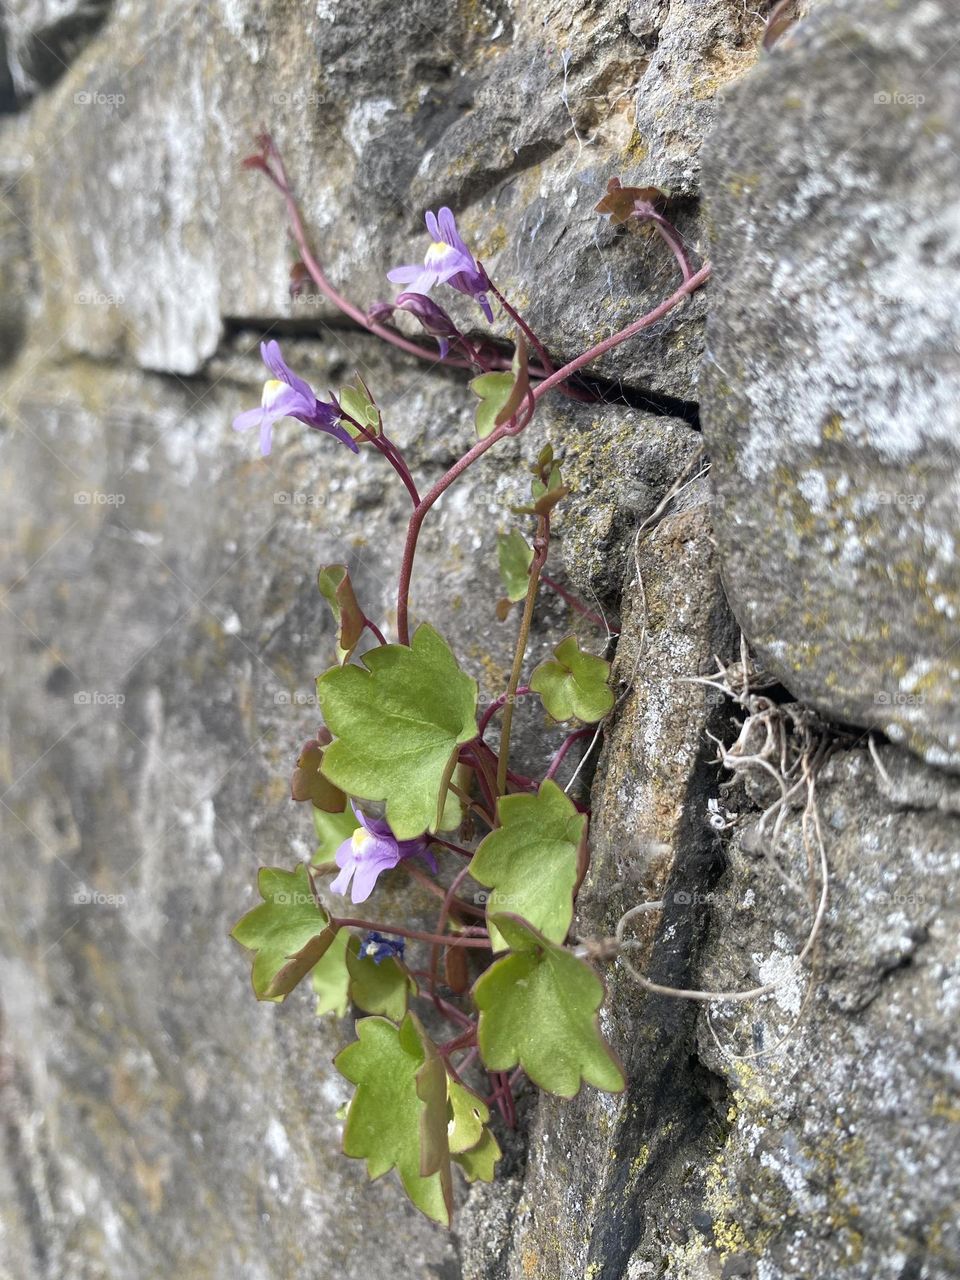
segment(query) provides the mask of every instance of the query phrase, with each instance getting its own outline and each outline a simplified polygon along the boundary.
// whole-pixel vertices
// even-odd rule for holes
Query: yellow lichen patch
[[[821,437],[824,442],[837,442],[843,440],[843,419],[839,414],[834,413],[825,421],[821,431]]]
[[[622,153],[625,160],[638,164],[647,158],[649,150],[638,129],[634,128],[633,133]]]
[[[941,1093],[936,1096],[930,1115],[939,1118],[946,1119],[954,1123],[960,1123],[960,1105],[945,1094]]]

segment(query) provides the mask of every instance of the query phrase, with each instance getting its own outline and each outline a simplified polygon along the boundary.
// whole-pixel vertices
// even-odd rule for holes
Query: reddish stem
[[[595,732],[594,727],[588,727],[574,732],[568,735],[557,751],[543,780],[554,779],[564,758],[575,741],[586,736],[591,735]]]
[[[560,584],[546,574],[541,573],[541,582],[555,592],[573,609],[588,620],[607,630],[607,622],[602,616],[591,610]]]
[[[386,645],[387,642],[383,634],[377,626],[364,614],[364,626],[371,631],[381,646]]]
[[[533,395],[536,400],[593,361],[655,323],[708,280],[712,271],[711,263],[707,262],[666,300],[638,320],[599,343],[569,362],[560,369],[533,388]]]
[[[467,930],[463,934],[440,936],[426,932],[364,919],[331,917],[331,924],[337,928],[354,928],[394,935],[445,946],[460,946],[490,950],[490,942],[485,930],[469,930],[470,935],[477,933],[485,936],[465,936]]]
[[[401,565],[398,595],[397,624],[400,643],[409,644],[409,593],[413,566],[419,534],[427,513],[454,481],[489,449],[505,437],[519,434],[531,419],[529,414],[525,420],[518,423],[508,422],[497,428],[485,438],[480,440],[450,468],[428,491],[410,517]],[[531,389],[531,398],[536,401],[594,360],[655,323],[709,279],[712,265],[705,263],[700,270],[683,283],[668,299],[630,325],[591,348],[550,375]]]
[[[445,937],[444,933],[452,902],[456,899],[457,891],[469,872],[469,863],[458,872],[447,891],[438,918],[436,928],[436,934],[442,938]],[[430,971],[430,986],[431,994],[436,995],[436,984],[442,947],[436,943],[432,949]]]
[[[504,705],[509,694],[504,693],[488,705],[481,717],[478,727],[480,736],[482,736],[489,723],[496,711]],[[518,698],[526,695],[532,692],[529,686],[519,686],[515,692],[514,697]]]

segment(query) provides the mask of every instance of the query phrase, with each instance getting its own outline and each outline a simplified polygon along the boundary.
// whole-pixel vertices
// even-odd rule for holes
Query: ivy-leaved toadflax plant
[[[519,614],[512,669],[504,692],[483,708],[468,663],[427,620],[410,630],[409,596],[420,530],[439,498],[489,449],[528,430],[544,395],[553,390],[585,396],[568,381],[591,361],[652,325],[708,280],[709,263],[694,271],[678,233],[666,219],[664,195],[650,188],[625,188],[614,178],[597,210],[619,224],[634,218],[652,223],[676,261],[680,283],[658,307],[561,366],[465,244],[450,208],[425,214],[430,241],[422,262],[390,269],[387,278],[403,287],[393,303],[377,302],[363,310],[333,288],[311,246],[277,146],[265,135],[247,166],[261,170],[282,194],[300,257],[294,279],[308,278],[354,322],[406,353],[464,371],[464,394],[474,405],[478,439],[424,494],[362,379],[325,399],[288,367],[275,340],[261,347],[269,374],[260,406],[240,414],[233,426],[258,430],[261,454],[270,454],[273,430],[287,418],[354,451],[375,450],[394,469],[412,504],[401,555],[394,640],[365,611],[344,565],[321,565],[317,582],[337,625],[332,665],[316,682],[323,727],[303,748],[293,771],[292,798],[311,805],[318,845],[312,865],[259,870],[260,903],[235,926],[232,937],[254,954],[252,980],[257,999],[281,1002],[300,981],[311,980],[319,1014],[343,1016],[351,1004],[361,1011],[354,1040],[336,1056],[336,1068],[354,1088],[344,1125],[344,1154],[365,1161],[371,1179],[395,1170],[410,1200],[430,1218],[449,1226],[453,1204],[453,1166],[468,1180],[493,1180],[500,1155],[496,1129],[515,1124],[515,1091],[524,1077],[538,1088],[569,1099],[584,1085],[617,1093],[625,1087],[623,1068],[599,1029],[603,981],[569,938],[577,892],[589,864],[589,815],[555,780],[572,746],[597,739],[614,706],[609,661],[560,635],[553,655],[522,680],[534,607],[541,586],[556,590],[591,623],[603,620],[546,576],[553,512],[569,491],[550,446],[530,457],[530,496],[498,548],[505,597],[495,605],[502,621]],[[546,731],[559,737],[550,765],[540,779],[519,775],[511,765],[512,714],[518,695],[542,698]],[[471,297],[489,323],[498,305],[516,328],[513,356],[460,332],[435,296],[447,288]],[[386,879],[406,874],[428,884],[439,902],[433,931],[383,917],[376,903]],[[412,315],[437,347],[413,343],[390,322],[397,309]],[[469,897],[462,891],[468,876],[486,891]],[[426,1031],[425,1010],[433,1027],[449,1023],[448,1037]],[[355,657],[365,632],[373,646]],[[498,717],[499,741],[487,741]]]

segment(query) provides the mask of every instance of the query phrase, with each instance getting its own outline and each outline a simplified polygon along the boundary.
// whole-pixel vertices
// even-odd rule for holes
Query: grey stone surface
[[[329,306],[288,298],[288,259],[276,193],[239,165],[264,121],[274,129],[331,278],[365,305],[389,293],[384,269],[424,252],[422,210],[449,201],[462,215],[462,228],[491,271],[561,355],[574,354],[662,298],[677,277],[670,254],[646,233],[614,233],[591,212],[614,171],[641,180],[667,163],[659,157],[669,141],[672,166],[693,165],[718,84],[715,61],[745,65],[755,53],[761,25],[735,0],[689,6],[686,42],[675,33],[652,73],[649,56],[659,26],[632,34],[628,3],[591,3],[572,13],[552,4],[476,6],[418,0],[400,9],[384,0],[360,6],[285,4],[267,14],[255,0],[182,1],[147,11],[135,2],[117,5],[99,41],[39,111],[48,146],[38,159],[36,220],[50,322],[77,351],[101,357],[125,353],[149,368],[194,374],[217,348],[224,317],[330,318]],[[697,298],[646,339],[609,357],[602,372],[688,399],[696,385],[703,301]],[[656,94],[659,113],[686,104],[693,81],[699,108],[678,139],[634,121],[634,103]],[[690,199],[676,213],[694,244],[701,233]],[[94,313],[77,298],[91,293],[114,300]],[[689,174],[677,189],[688,198],[696,188]]]
[[[347,559],[364,604],[388,628],[406,495],[388,473],[286,423],[266,464],[228,422],[259,395],[258,334],[280,332],[292,363],[323,387],[364,371],[423,481],[439,475],[471,437],[471,409],[456,377],[384,352],[313,299],[290,301],[285,235],[275,195],[239,163],[260,123],[273,124],[331,275],[365,303],[387,293],[383,269],[422,250],[420,210],[449,201],[491,272],[565,356],[662,298],[676,276],[660,242],[599,226],[591,211],[610,174],[666,186],[694,253],[706,241],[697,202],[703,136],[724,109],[708,162],[718,282],[642,341],[611,355],[600,371],[634,398],[646,388],[690,402],[697,394],[705,309],[718,300],[714,345],[738,327],[758,363],[765,321],[739,319],[748,255],[768,265],[763,245],[737,239],[761,223],[733,150],[784,124],[782,75],[801,99],[810,181],[838,182],[811,87],[838,12],[873,67],[854,5],[817,5],[824,16],[790,33],[740,100],[732,83],[756,60],[764,8],[736,0],[509,5],[211,0],[117,1],[88,45],[65,43],[63,77],[3,124],[0,539],[5,567],[0,613],[0,815],[6,856],[0,922],[0,1276],[4,1280],[315,1280],[328,1275],[480,1280],[688,1280],[752,1274],[759,1280],[943,1280],[960,1275],[951,1206],[956,1120],[956,780],[888,742],[844,746],[819,783],[834,890],[811,997],[797,1030],[774,1052],[796,1011],[796,982],[747,1011],[714,1010],[721,1044],[767,1052],[745,1064],[721,1054],[697,1005],[643,995],[618,960],[601,964],[611,994],[603,1021],[630,1070],[624,1098],[586,1092],[569,1104],[525,1094],[497,1184],[463,1193],[452,1236],[415,1215],[392,1177],[374,1184],[337,1152],[343,1083],[330,1064],[350,1025],[314,1019],[307,991],[278,1007],[257,1006],[249,992],[249,961],[225,935],[253,898],[256,866],[309,856],[309,819],[285,798],[292,757],[316,727],[311,684],[333,637],[313,580],[319,562]],[[413,606],[454,641],[487,697],[504,687],[514,626],[495,622],[495,536],[524,490],[526,462],[551,439],[575,488],[556,520],[556,568],[616,626],[617,705],[593,780],[594,854],[575,923],[581,938],[605,937],[631,904],[663,898],[666,911],[647,916],[634,962],[668,983],[751,982],[784,967],[808,924],[750,835],[770,794],[760,782],[722,795],[737,824],[722,838],[705,821],[721,780],[708,734],[736,735],[726,702],[688,679],[737,652],[720,573],[767,666],[796,638],[794,611],[784,610],[770,646],[757,618],[826,534],[820,524],[793,542],[754,523],[735,541],[736,520],[762,512],[764,472],[742,489],[736,459],[759,416],[723,412],[711,365],[707,421],[713,479],[700,474],[700,438],[682,421],[612,404],[547,401],[528,437],[499,446],[438,508],[421,541]],[[930,477],[929,503],[904,513],[905,556],[932,529],[948,452],[916,418],[917,458]],[[939,5],[926,1],[873,22],[871,40],[895,68]],[[548,595],[536,613],[532,661],[569,628],[596,635]],[[549,750],[535,705],[517,710],[520,755],[533,771]],[[832,715],[856,717],[835,691],[832,664],[806,655],[830,692],[787,684]],[[383,904],[430,918],[429,904],[397,874],[384,884]],[[90,6],[7,6],[41,33]],[[871,518],[856,527],[865,572],[892,559]],[[930,109],[901,118],[911,145],[937,147]],[[922,657],[927,635],[918,610],[891,623]],[[788,815],[783,856],[802,875],[799,814]],[[875,407],[865,375],[845,391],[868,421]],[[882,231],[897,217],[897,186],[875,197]],[[681,474],[690,481],[661,517],[643,526]],[[874,229],[851,181],[841,192],[868,233]],[[846,111],[832,141],[854,143],[857,111]],[[814,190],[804,208],[812,236],[823,213]],[[793,199],[770,153],[774,197]],[[855,483],[862,449],[854,438],[844,458]],[[800,485],[790,453],[776,475]],[[930,395],[951,393],[946,362]],[[779,576],[746,575],[769,556]],[[792,269],[809,269],[797,240]]]
[[[783,977],[777,993],[744,1009],[729,1005],[713,1008],[713,1035],[701,1014],[698,1040],[701,1063],[726,1082],[727,1093],[715,1114],[715,1155],[697,1165],[678,1188],[661,1189],[651,1215],[660,1225],[648,1232],[627,1273],[631,1278],[662,1273],[672,1277],[761,1276],[766,1280],[844,1275],[856,1280],[947,1279],[960,1270],[957,1128],[960,1096],[955,1037],[960,971],[957,953],[960,823],[933,810],[891,809],[867,752],[861,749],[838,755],[819,778],[817,791],[831,873],[830,905],[808,1000],[806,978],[789,967],[809,927],[810,911],[756,851],[753,821],[745,816],[729,846],[730,870],[712,891],[710,933],[701,979],[707,987],[727,989]],[[780,857],[786,871],[803,884],[808,863],[798,811],[785,824]],[[681,1223],[672,1239],[664,1228]]]
[[[958,221],[946,195],[959,184],[960,71],[947,50],[960,34],[956,9],[945,3],[875,3],[846,0],[820,8],[729,96],[722,122],[707,147],[706,183],[715,263],[703,418],[717,493],[717,529],[730,601],[764,660],[796,694],[833,718],[876,727],[938,765],[960,768],[960,563],[956,547],[960,454],[953,424],[960,387],[957,347]]]

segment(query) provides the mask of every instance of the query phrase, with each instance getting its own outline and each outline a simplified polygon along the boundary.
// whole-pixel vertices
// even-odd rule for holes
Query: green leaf
[[[484,1127],[489,1120],[489,1109],[482,1099],[450,1077],[448,1081],[449,1120],[448,1127],[448,1143],[451,1154],[459,1154],[472,1149],[482,1140]]]
[[[572,490],[562,482],[559,464],[555,461],[552,446],[548,444],[542,449],[537,461],[531,468],[533,475],[531,483],[532,505],[515,509],[520,514],[547,515],[559,501]]]
[[[332,943],[311,973],[311,984],[317,996],[316,1015],[321,1016],[328,1013],[334,1013],[339,1017],[345,1016],[349,1003],[349,974],[346,963],[347,947],[352,937],[348,929],[339,929]]]
[[[393,956],[378,964],[371,958],[360,955],[360,940],[354,935],[347,950],[346,965],[350,977],[349,992],[351,998],[358,1007],[370,1014],[381,1014],[399,1023],[406,1013],[408,994],[417,994],[417,986],[415,981]]]
[[[452,1159],[461,1168],[469,1182],[479,1181],[492,1182],[495,1174],[495,1165],[500,1160],[502,1153],[496,1139],[489,1129],[484,1129],[482,1137],[477,1145],[468,1151],[453,1155]]]
[[[470,381],[469,386],[480,399],[476,412],[475,419],[478,436],[483,439],[492,432],[497,424],[497,417],[510,399],[514,384],[514,377],[510,371],[483,373]]]
[[[300,802],[310,801],[315,808],[334,813],[341,811],[346,801],[345,794],[322,773],[325,745],[317,740],[310,740],[303,748],[291,777],[291,795],[294,800]]]
[[[498,811],[500,826],[485,837],[474,854],[468,871],[479,883],[491,889],[487,910],[491,941],[494,951],[506,950],[508,944],[492,923],[492,917],[505,909],[523,917],[554,942],[563,943],[573,918],[573,896],[578,877],[581,845],[587,820],[553,780],[544,780],[537,795],[510,795],[499,798]]]
[[[516,915],[504,914],[495,917],[495,925],[514,951],[496,961],[477,981],[472,992],[479,1011],[478,1042],[484,1063],[490,1071],[509,1071],[519,1063],[531,1080],[545,1090],[567,1098],[575,1096],[584,1081],[606,1091],[620,1092],[625,1085],[622,1069],[600,1032],[597,1013],[604,997],[604,986],[592,967],[548,940]]]
[[[278,868],[260,868],[257,885],[264,901],[241,919],[230,934],[245,948],[256,951],[252,972],[253,988],[259,1000],[281,1001],[320,960],[334,940],[336,932],[330,925],[329,916],[315,900],[306,866],[302,864],[292,873]]]
[[[338,661],[341,666],[349,660],[364,630],[365,617],[357,602],[347,568],[342,563],[321,567],[318,573],[318,588],[330,606],[337,626],[336,652]]]
[[[511,371],[481,374],[470,381],[469,385],[481,401],[476,410],[476,424],[478,435],[484,439],[494,428],[508,422],[517,412],[528,396],[529,386],[526,343],[522,334],[518,332]]]
[[[422,623],[413,635],[411,646],[387,645],[370,650],[362,659],[366,669],[354,665],[332,669],[317,680],[317,693],[326,725],[337,737],[324,753],[323,771],[333,783],[357,798],[386,802],[386,818],[398,840],[412,839],[437,826],[442,817],[447,784],[460,745],[476,737],[477,683],[461,670],[448,646],[432,627]]]
[[[498,553],[500,574],[507,597],[511,602],[517,602],[525,597],[528,588],[529,570],[534,554],[533,550],[517,530],[512,530],[506,535],[498,535]]]
[[[536,667],[530,678],[530,688],[540,694],[548,712],[555,720],[563,721],[575,718],[587,723],[600,721],[614,706],[614,695],[609,685],[610,663],[601,658],[581,652],[577,638],[570,635],[555,648],[553,659],[546,660]]]
[[[368,1176],[374,1180],[396,1167],[408,1196],[423,1213],[444,1225],[449,1225],[452,1203],[449,1176],[449,1159],[444,1160],[443,1141],[447,1121],[446,1090],[441,1088],[435,1049],[413,1015],[408,1013],[399,1028],[379,1016],[357,1021],[358,1039],[335,1058],[335,1067],[357,1088],[348,1110],[342,1145],[346,1155],[366,1160]],[[437,1166],[435,1171],[424,1175],[423,1166]]]
[[[448,832],[456,831],[460,826],[463,820],[463,803],[454,791],[447,790],[443,811],[436,828],[439,832]]]
[[[444,1062],[433,1044],[420,1028],[426,1059],[416,1074],[417,1095],[425,1105],[420,1117],[420,1177],[440,1174],[441,1186],[445,1187],[447,1203],[452,1203],[452,1192],[447,1115],[448,1111],[447,1072]]]
[[[314,807],[313,816],[318,845],[313,860],[314,865],[333,860],[340,845],[350,838],[359,825],[349,801],[345,800],[341,812],[331,813]]]

